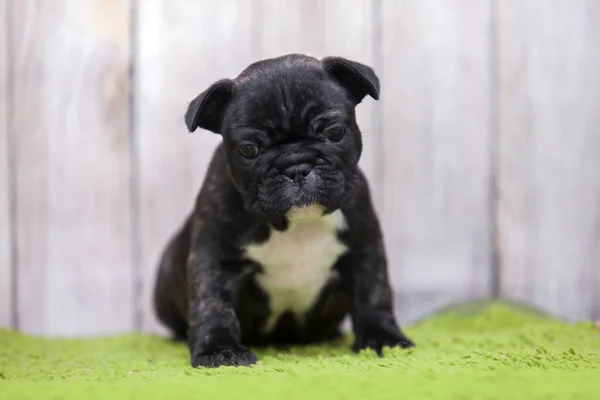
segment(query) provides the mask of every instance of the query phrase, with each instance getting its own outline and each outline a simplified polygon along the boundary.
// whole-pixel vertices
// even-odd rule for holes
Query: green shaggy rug
[[[0,330],[0,399],[177,399],[285,399],[498,399],[531,400],[600,399],[600,332],[593,323],[566,324],[526,309],[503,303],[478,303],[451,309],[405,329],[419,346],[409,351],[387,349],[383,359],[369,351],[356,355],[349,350],[350,338],[330,346],[291,349],[287,351],[259,351],[260,363],[251,368],[225,367],[215,370],[189,368],[186,346],[139,334],[100,339],[78,340],[47,340]]]

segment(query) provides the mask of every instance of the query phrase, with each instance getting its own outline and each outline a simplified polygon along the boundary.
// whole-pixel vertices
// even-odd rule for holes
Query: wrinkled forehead
[[[282,74],[246,81],[239,85],[230,105],[230,129],[257,129],[265,131],[290,132],[303,135],[319,129],[326,125],[347,123],[349,119],[353,117],[353,107],[344,90],[333,82],[323,73],[313,73],[309,71],[301,74]]]

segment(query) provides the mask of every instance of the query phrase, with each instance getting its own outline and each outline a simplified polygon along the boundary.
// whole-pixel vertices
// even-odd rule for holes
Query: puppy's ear
[[[224,111],[230,99],[233,92],[233,81],[229,79],[223,79],[214,83],[206,90],[199,95],[189,104],[185,117],[185,122],[190,133],[193,132],[198,128],[206,129],[216,133],[219,133]]]
[[[367,94],[376,100],[379,100],[380,84],[379,79],[372,68],[366,65],[340,57],[326,57],[322,59],[322,64],[326,72],[340,83],[351,95],[358,105],[364,98]]]

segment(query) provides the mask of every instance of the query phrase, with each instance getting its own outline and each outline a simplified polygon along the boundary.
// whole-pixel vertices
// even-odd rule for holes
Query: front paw
[[[358,352],[364,349],[373,349],[379,356],[383,356],[383,347],[394,347],[409,348],[415,346],[414,342],[404,334],[395,322],[394,318],[390,316],[376,317],[377,313],[368,317],[360,318],[355,327],[355,340],[352,348],[354,352]]]
[[[257,358],[254,353],[245,347],[240,345],[224,346],[226,345],[213,345],[215,346],[210,346],[203,350],[192,353],[192,358],[191,363],[194,368],[199,367],[215,368],[223,366],[249,366],[254,364],[257,362]]]
[[[375,350],[378,356],[383,356],[383,347],[396,347],[409,348],[415,346],[411,339],[410,339],[400,332],[395,334],[391,334],[383,332],[371,332],[371,333],[357,337],[352,347],[353,351],[358,353],[360,350],[367,349]]]

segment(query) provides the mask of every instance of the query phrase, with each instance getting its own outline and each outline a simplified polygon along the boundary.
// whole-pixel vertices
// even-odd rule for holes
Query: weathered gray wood
[[[151,301],[157,266],[161,253],[168,240],[191,210],[214,148],[221,141],[220,136],[204,130],[197,131],[192,135],[188,134],[183,119],[189,101],[215,81],[225,77],[233,77],[255,59],[252,41],[253,9],[251,1],[222,0],[146,0],[139,3],[137,31],[138,47],[136,58],[136,129],[137,155],[139,162],[139,186],[138,203],[140,228],[141,260],[143,268],[142,307],[143,318],[142,325],[144,331],[159,333],[165,332],[155,319]]]
[[[600,3],[593,0],[527,0],[499,0],[500,111],[499,206],[499,243],[502,256],[501,293],[510,298],[531,303],[570,320],[587,319],[600,312],[600,298],[594,296],[600,292]]]
[[[327,56],[341,56],[364,63],[374,68],[379,73],[379,65],[376,64],[375,29],[373,25],[372,1],[356,0],[300,0],[291,2],[275,0],[255,0],[255,36],[257,51],[263,59],[290,53],[302,53],[319,58]],[[377,172],[381,161],[378,156],[380,133],[377,128],[374,113],[380,111],[382,105],[367,97],[357,108],[357,119],[363,135],[364,150],[360,163],[361,167],[369,179],[373,195],[377,197],[379,190],[379,181]]]
[[[384,114],[382,122],[383,142],[381,155],[384,161],[382,217],[392,279],[396,288],[397,310],[401,323],[414,320],[450,303],[489,295],[491,290],[490,221],[490,95],[490,2],[483,0],[382,0],[382,36],[384,57],[382,96]]]
[[[6,28],[8,0],[0,0],[0,22],[2,26],[0,30],[0,327],[12,327],[12,300],[13,296],[12,285],[11,229],[10,212],[9,148],[8,111],[9,104],[8,73],[9,54]]]
[[[16,172],[16,212],[19,328],[26,332],[54,335],[100,335],[133,329],[129,169],[129,103],[130,81],[129,1],[38,0],[33,2],[13,1],[11,18],[14,73],[13,134],[15,144]]]

